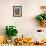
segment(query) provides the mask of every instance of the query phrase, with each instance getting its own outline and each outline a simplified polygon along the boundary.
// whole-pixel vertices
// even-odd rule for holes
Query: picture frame
[[[13,17],[21,17],[22,15],[22,6],[13,6]]]

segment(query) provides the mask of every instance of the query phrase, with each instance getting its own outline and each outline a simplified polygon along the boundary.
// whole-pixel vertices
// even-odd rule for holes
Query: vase
[[[12,36],[11,41],[12,39],[12,44],[16,43],[13,41],[18,37],[16,36]]]

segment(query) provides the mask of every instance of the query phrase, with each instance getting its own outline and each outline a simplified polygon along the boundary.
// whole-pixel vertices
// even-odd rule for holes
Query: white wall
[[[41,27],[39,27],[38,23],[36,21],[35,18],[37,14],[40,14],[42,12],[40,11],[40,6],[42,6],[42,5],[46,5],[46,0],[0,0],[0,32],[1,34],[4,33],[4,30],[6,25],[15,25],[17,28],[19,32],[18,34],[20,36],[22,34],[26,36],[31,36],[31,34],[36,33],[36,29],[41,29]],[[22,17],[13,17],[13,6],[20,6],[21,5],[22,6]],[[43,29],[44,29],[44,28]],[[46,29],[45,29],[46,30]],[[2,32],[2,33],[1,32]]]

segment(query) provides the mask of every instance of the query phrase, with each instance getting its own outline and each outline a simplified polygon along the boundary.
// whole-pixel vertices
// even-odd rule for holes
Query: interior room
[[[13,45],[14,46],[46,46],[46,0],[0,0],[0,42],[1,46],[3,44],[11,44],[11,46]]]

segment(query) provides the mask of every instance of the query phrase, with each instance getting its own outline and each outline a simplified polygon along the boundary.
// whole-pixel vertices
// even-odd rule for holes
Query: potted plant
[[[42,10],[42,14],[41,14],[37,16],[36,17],[37,21],[38,19],[42,27],[46,27],[46,6],[41,6],[40,9]]]
[[[35,19],[39,20],[39,21],[41,25],[41,26],[46,27],[46,14],[42,14],[35,17],[37,18]]]
[[[12,37],[13,36],[17,36],[18,31],[17,30],[15,26],[6,26],[5,33],[8,38],[10,41],[7,42],[10,42]]]

